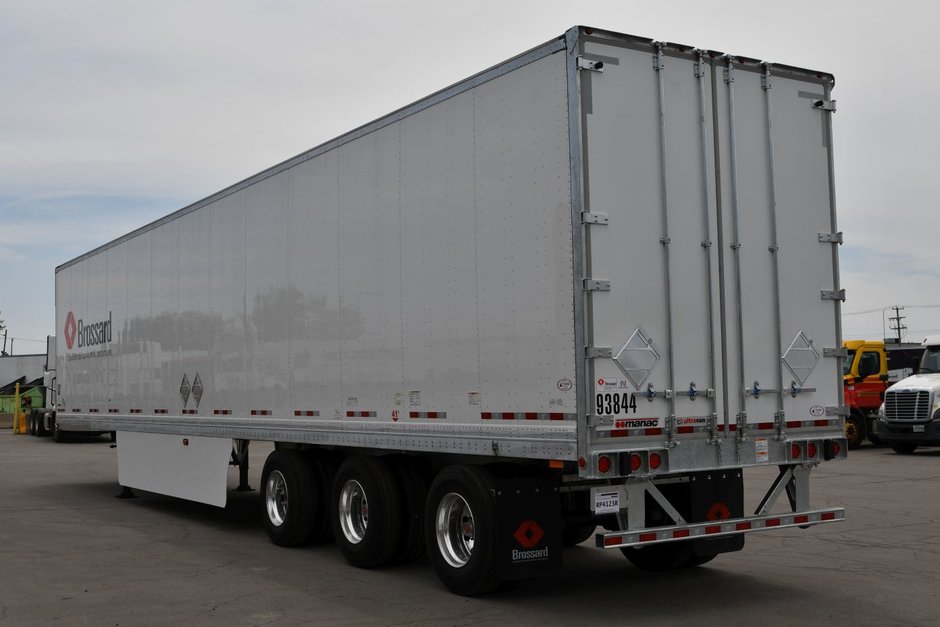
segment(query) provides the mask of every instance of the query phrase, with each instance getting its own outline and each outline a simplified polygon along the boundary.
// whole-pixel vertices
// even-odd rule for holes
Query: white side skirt
[[[156,434],[118,431],[117,436],[118,468],[119,482],[122,486],[139,489],[221,507],[226,506],[228,467],[233,445],[231,439]]]

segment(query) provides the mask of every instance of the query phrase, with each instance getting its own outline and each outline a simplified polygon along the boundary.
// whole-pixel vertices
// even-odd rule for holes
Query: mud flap
[[[744,517],[742,470],[739,469],[703,472],[691,475],[689,484],[690,492],[690,522],[702,522]],[[693,540],[692,545],[693,551],[697,556],[706,557],[717,554],[741,550],[744,545],[745,533],[737,535]]]
[[[506,580],[529,578],[554,573],[562,567],[562,532],[560,499],[558,490],[546,481],[533,478],[504,478],[496,481],[497,531],[499,538],[499,559]]]

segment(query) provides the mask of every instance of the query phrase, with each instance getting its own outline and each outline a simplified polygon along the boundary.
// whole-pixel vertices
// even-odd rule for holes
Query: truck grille
[[[929,419],[931,404],[930,392],[926,390],[920,391],[887,391],[885,397],[885,416],[888,421],[925,421]]]

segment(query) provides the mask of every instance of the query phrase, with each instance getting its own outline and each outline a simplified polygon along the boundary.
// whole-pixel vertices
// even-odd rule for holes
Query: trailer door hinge
[[[831,233],[827,233],[820,232],[818,235],[818,241],[822,243],[830,243],[843,244],[843,232]]]
[[[836,112],[836,100],[823,100],[814,100],[812,103],[813,108],[825,111],[832,112]]]
[[[839,300],[843,302],[846,300],[845,288],[838,290],[821,290],[821,300]]]
[[[586,70],[598,72],[602,72],[604,65],[603,61],[592,60],[584,57],[577,57],[577,69],[582,70]]]
[[[846,348],[823,348],[823,356],[835,358],[836,357],[844,359],[848,357],[848,352]]]
[[[582,212],[582,224],[586,224],[605,225],[609,224],[609,218],[607,213],[596,213]]]
[[[584,289],[587,291],[610,291],[611,287],[609,280],[596,280],[587,278],[583,280]]]
[[[612,358],[612,349],[604,347],[586,347],[586,356],[589,358]]]

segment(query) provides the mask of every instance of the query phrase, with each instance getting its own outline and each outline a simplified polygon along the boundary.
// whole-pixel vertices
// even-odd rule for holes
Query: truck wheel
[[[595,532],[597,525],[592,523],[564,525],[562,529],[562,542],[563,546],[573,546],[582,543],[591,537]]]
[[[621,548],[622,553],[633,565],[642,570],[653,572],[661,572],[675,570],[681,568],[694,566],[705,563],[715,556],[709,556],[704,559],[694,554],[691,541],[678,541],[647,546],[642,548],[630,547]]]
[[[316,491],[313,468],[299,451],[288,449],[281,449],[271,452],[264,463],[261,479],[261,485],[264,526],[272,542],[279,546],[295,546],[303,543],[310,535],[312,524],[316,514]]]
[[[349,564],[362,568],[371,568],[383,565],[391,560],[398,546],[398,538],[402,529],[401,498],[393,475],[385,462],[377,458],[366,456],[355,456],[344,461],[337,471],[333,488],[333,528],[338,546]]]
[[[895,453],[900,454],[908,455],[913,453],[916,449],[918,445],[911,443],[896,443],[891,446]]]
[[[31,411],[27,416],[27,434],[32,436],[36,435],[35,431],[34,412],[35,411]]]
[[[58,443],[66,442],[68,438],[66,432],[60,429],[57,422],[53,422],[53,440]]]
[[[865,418],[855,413],[853,413],[845,419],[845,424],[844,428],[847,441],[847,446],[849,450],[853,450],[858,449],[866,437]]]
[[[452,466],[442,471],[433,482],[429,491],[425,516],[425,528],[427,552],[440,580],[450,591],[463,595],[476,595],[495,590],[501,583],[497,555],[497,516],[493,493],[495,489],[494,479],[488,471],[475,466]]]

